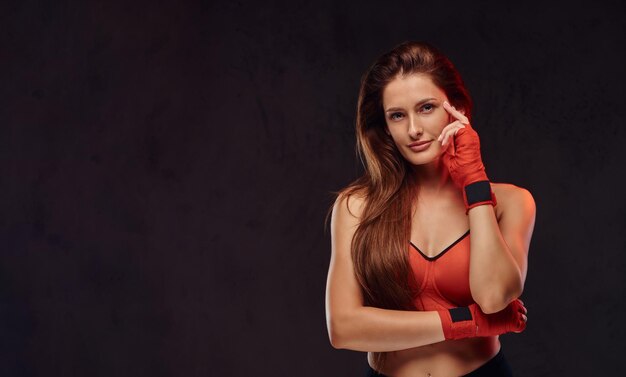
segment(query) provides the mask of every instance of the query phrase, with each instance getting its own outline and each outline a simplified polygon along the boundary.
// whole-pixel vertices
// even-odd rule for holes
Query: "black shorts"
[[[497,354],[487,362],[473,371],[460,377],[512,377],[513,375],[511,367],[502,352],[502,347]],[[387,377],[386,375],[378,373],[368,365],[366,377]]]

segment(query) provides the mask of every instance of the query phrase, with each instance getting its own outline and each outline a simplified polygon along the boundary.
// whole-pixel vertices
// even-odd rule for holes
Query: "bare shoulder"
[[[344,192],[339,194],[336,199],[333,208],[333,216],[341,219],[345,221],[358,221],[360,218],[365,207],[366,201],[366,197],[364,193],[357,191],[355,192],[346,193]]]
[[[536,205],[533,196],[528,189],[508,183],[493,183],[492,181],[491,186],[497,201],[496,212],[499,220],[503,214],[510,212],[518,213],[525,212],[534,215],[536,209]]]

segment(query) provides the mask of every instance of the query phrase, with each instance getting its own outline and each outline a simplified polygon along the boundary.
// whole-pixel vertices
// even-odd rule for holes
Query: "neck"
[[[427,164],[417,165],[413,167],[414,174],[417,176],[421,193],[428,196],[433,195],[437,195],[446,190],[453,189],[454,185],[452,181],[447,167],[441,158],[437,158]]]

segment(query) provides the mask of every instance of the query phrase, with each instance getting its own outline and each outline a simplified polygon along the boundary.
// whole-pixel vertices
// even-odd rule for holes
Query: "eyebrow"
[[[415,107],[417,107],[428,101],[432,100],[436,100],[436,98],[425,98],[427,99],[423,99],[416,103]],[[393,107],[388,109],[384,111],[386,112],[395,111],[404,109],[397,107]]]

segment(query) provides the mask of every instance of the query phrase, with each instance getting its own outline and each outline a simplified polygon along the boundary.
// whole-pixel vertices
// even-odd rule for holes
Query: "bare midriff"
[[[397,351],[388,352],[384,369],[380,369],[373,363],[372,352],[368,353],[368,361],[370,366],[377,371],[389,377],[456,377],[468,374],[486,363],[497,354],[501,347],[498,335],[489,337],[480,337],[455,340],[448,340],[424,346]]]

